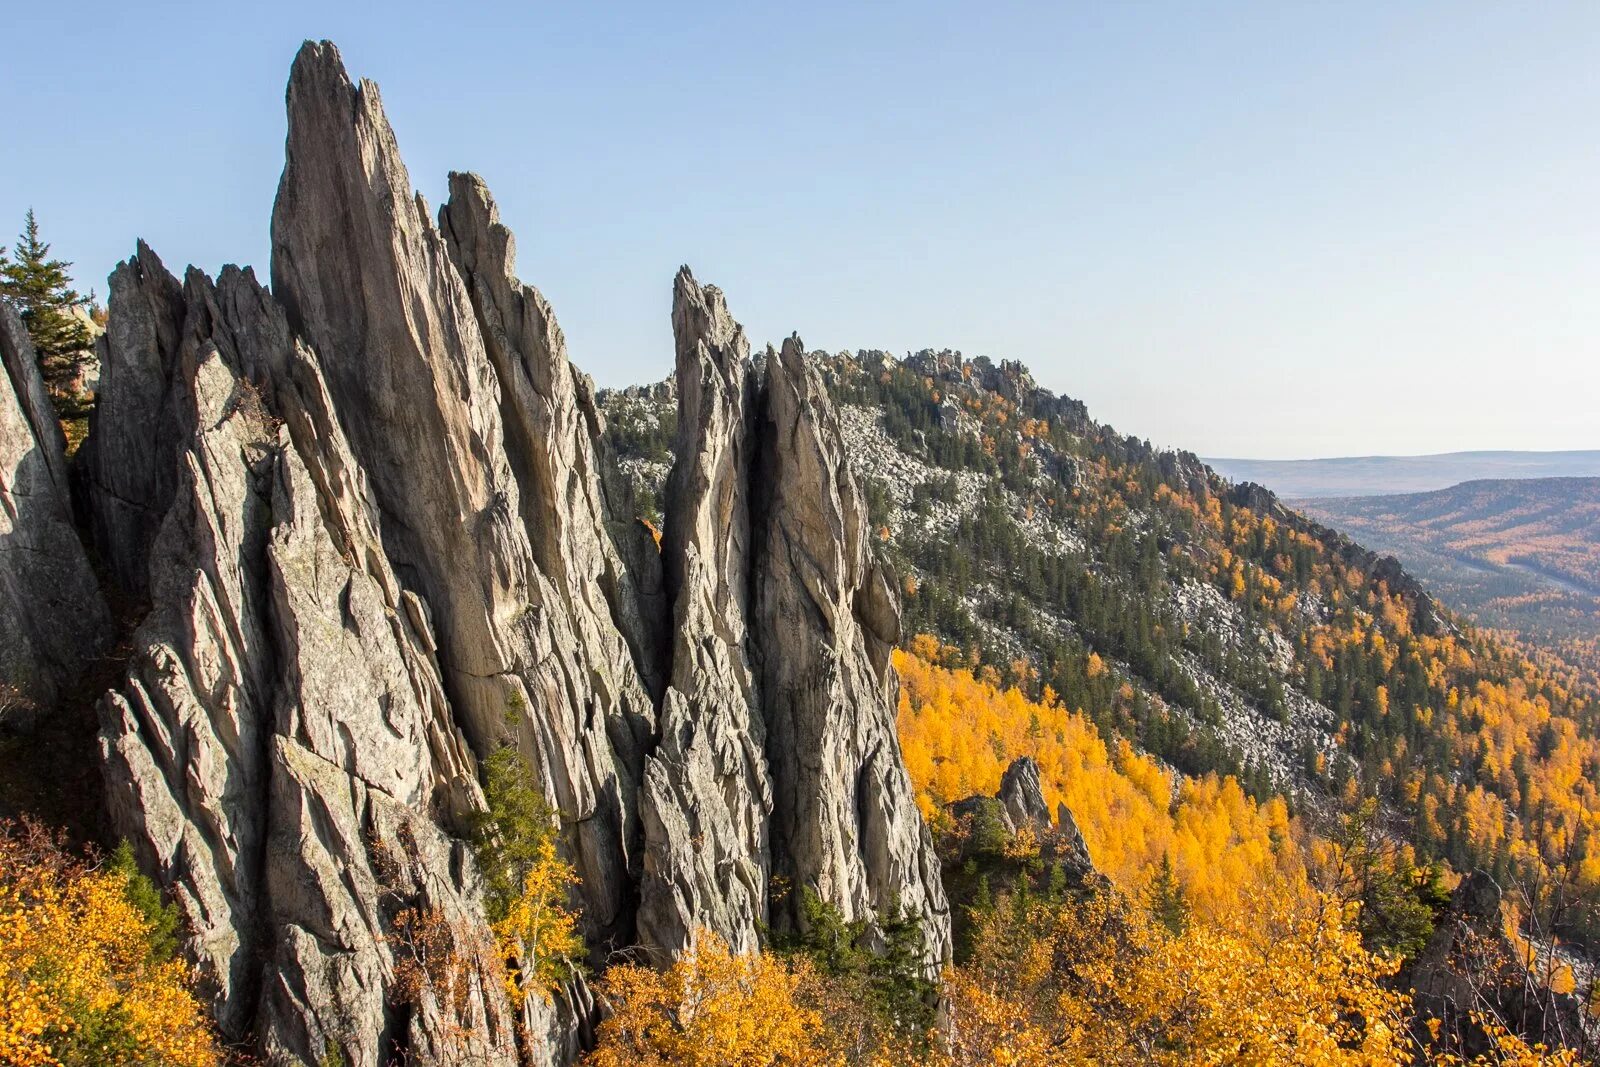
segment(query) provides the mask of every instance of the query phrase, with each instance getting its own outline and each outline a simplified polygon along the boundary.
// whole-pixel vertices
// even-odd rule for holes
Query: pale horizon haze
[[[285,78],[303,38],[335,40],[352,75],[377,81],[414,183],[436,210],[452,168],[483,174],[518,240],[520,276],[552,300],[576,363],[605,387],[660,379],[671,369],[670,289],[680,262],[723,290],[757,346],[798,331],[810,348],[946,349],[1026,362],[1042,385],[1078,398],[1120,430],[1209,456],[1276,458],[1600,448],[1600,4],[716,4],[126,4],[89,0],[71,5],[9,4],[0,13],[0,90],[13,118],[0,138],[0,239],[10,245],[28,206],[83,288],[105,293],[105,275],[143,236],[172,270],[246,262],[267,280],[270,212],[283,157]]]

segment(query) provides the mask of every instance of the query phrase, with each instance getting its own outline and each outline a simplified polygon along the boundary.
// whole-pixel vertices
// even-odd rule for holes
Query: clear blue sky
[[[553,300],[577,362],[605,386],[658,378],[670,368],[669,281],[679,262],[721,286],[758,343],[798,330],[813,348],[951,348],[1027,361],[1043,384],[1077,397],[1120,429],[1210,455],[1285,457],[1506,448],[1600,448],[1600,3],[1015,4],[865,3],[753,4],[131,3],[4,3],[0,71],[0,235],[10,235],[28,205],[88,288],[145,236],[172,268],[251,261],[265,274],[271,201],[281,166],[284,80],[295,48],[307,36],[335,39],[355,75],[378,80],[415,184],[437,206],[449,168],[483,173],[520,241],[520,274]]]

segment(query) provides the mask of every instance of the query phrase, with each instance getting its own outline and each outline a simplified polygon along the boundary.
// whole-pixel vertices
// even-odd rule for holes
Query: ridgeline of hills
[[[1285,499],[1299,499],[1420,493],[1443,489],[1468,481],[1600,476],[1600,450],[1548,451],[1474,451],[1418,456],[1380,456],[1293,460],[1271,460],[1216,458],[1205,460],[1217,473],[1237,482],[1254,482],[1267,486]]]
[[[0,547],[0,653],[16,734],[6,747],[43,793],[76,789],[89,767],[104,795],[72,830],[113,843],[178,912],[174,932],[223,1039],[272,1064],[474,1063],[536,1065],[708,1062],[708,1047],[747,1063],[990,1063],[1179,1062],[1263,1049],[1261,1063],[1402,1063],[1442,1012],[1453,1051],[1496,1033],[1459,1011],[1458,949],[1468,930],[1499,953],[1468,990],[1538,1036],[1588,1034],[1581,995],[1600,872],[1600,740],[1592,687],[1554,655],[1541,658],[1457,620],[1398,564],[1198,460],[1115,432],[1011,363],[944,353],[808,353],[797,335],[755,357],[723,294],[683,269],[673,282],[674,376],[654,386],[598,394],[570,360],[551,306],[515,276],[515,247],[482,180],[457,173],[436,216],[414,191],[374,84],[351,81],[331,44],[306,43],[290,72],[286,162],[273,212],[270,290],[247,268],[174,276],[144,244],[112,274],[98,398],[84,445],[69,462],[20,319],[0,308],[0,469],[7,472]],[[38,723],[66,728],[62,744],[29,747]]]

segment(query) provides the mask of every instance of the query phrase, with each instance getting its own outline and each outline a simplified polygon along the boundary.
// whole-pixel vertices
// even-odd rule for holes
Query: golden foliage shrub
[[[615,1013],[599,1026],[597,1047],[586,1062],[593,1067],[796,1067],[825,1061],[819,1042],[822,1016],[801,1003],[797,995],[808,970],[803,964],[787,965],[771,954],[743,955],[735,953],[713,932],[698,930],[695,947],[664,972],[634,964],[611,966],[599,983],[600,992],[611,1001]]]
[[[1263,936],[1247,937],[1216,924],[1196,923],[1176,936],[1122,894],[1110,890],[1080,901],[1006,900],[980,922],[972,962],[952,973],[948,984],[953,1040],[950,1052],[953,1067],[999,1064],[1034,1066],[1248,1064],[1264,1066],[1407,1064],[1414,1058],[1406,1027],[1410,999],[1382,984],[1396,967],[1366,952],[1342,907],[1329,900],[1268,892],[1257,896],[1253,918]]]

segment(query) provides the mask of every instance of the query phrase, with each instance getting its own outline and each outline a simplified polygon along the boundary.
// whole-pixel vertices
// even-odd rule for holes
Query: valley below
[[[1528,478],[1469,482],[1428,493],[1362,497],[1323,497],[1298,501],[1294,505],[1318,520],[1347,531],[1375,550],[1395,555],[1443,601],[1484,626],[1517,633],[1535,645],[1558,649],[1595,670],[1593,651],[1600,636],[1600,478]]]

